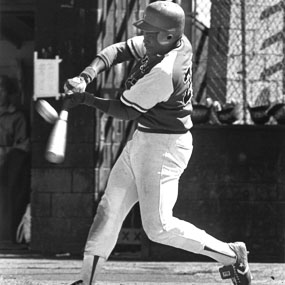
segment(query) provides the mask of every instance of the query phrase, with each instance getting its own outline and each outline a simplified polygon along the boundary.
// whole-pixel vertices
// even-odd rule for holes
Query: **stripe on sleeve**
[[[104,57],[106,56],[102,54],[98,54],[96,57],[100,58],[104,63],[107,68],[110,68],[111,66],[109,61],[107,57]]]
[[[140,59],[141,57],[136,48],[136,46],[133,40],[131,39],[129,42],[128,40],[129,44],[128,46],[131,52],[136,59]]]
[[[144,108],[143,108],[137,104],[133,102],[132,102],[125,98],[123,94],[122,94],[121,98],[120,98],[123,103],[128,106],[135,108],[137,110],[142,113],[146,113],[148,110]]]

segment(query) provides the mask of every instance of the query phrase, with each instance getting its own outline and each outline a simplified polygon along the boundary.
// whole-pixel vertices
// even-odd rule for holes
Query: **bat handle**
[[[66,93],[66,96],[63,101],[62,107],[62,111],[69,111],[72,104],[71,102],[71,98],[68,96],[72,94],[73,93]]]
[[[67,121],[68,119],[68,114],[69,114],[67,109],[62,109],[62,110],[59,115],[59,120]]]
[[[69,110],[69,106],[70,102],[69,104],[70,99],[68,98],[64,98],[62,106],[62,111],[68,111]]]

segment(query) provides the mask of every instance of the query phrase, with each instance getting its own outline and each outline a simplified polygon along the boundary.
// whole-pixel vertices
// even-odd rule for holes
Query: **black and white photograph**
[[[231,285],[285,285],[285,1],[278,0],[0,0],[0,285]]]

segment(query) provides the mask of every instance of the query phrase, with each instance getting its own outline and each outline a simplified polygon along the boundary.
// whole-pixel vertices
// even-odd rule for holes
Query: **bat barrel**
[[[59,118],[56,122],[53,128],[48,141],[45,156],[48,161],[54,163],[58,164],[63,162],[65,157],[66,142],[67,134],[67,129],[68,111],[64,110],[62,110],[59,116]]]

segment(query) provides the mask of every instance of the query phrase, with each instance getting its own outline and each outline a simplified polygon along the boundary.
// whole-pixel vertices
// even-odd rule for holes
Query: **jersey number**
[[[189,103],[190,99],[191,100],[193,92],[192,94],[192,77],[191,66],[189,66],[186,72],[185,71],[183,82],[184,80],[184,84],[187,84],[187,88],[184,95],[184,102],[185,104]]]

